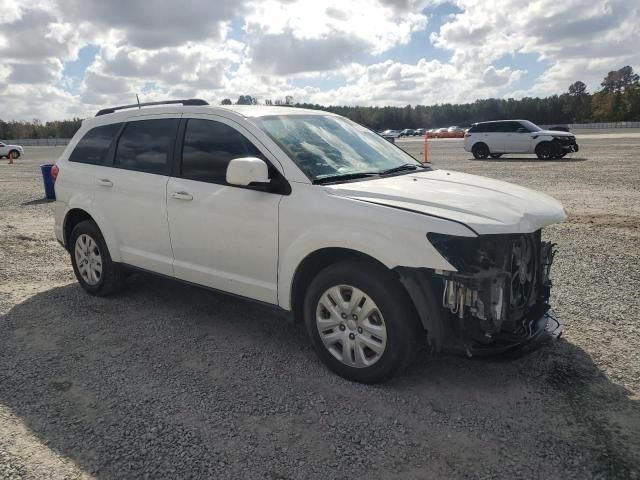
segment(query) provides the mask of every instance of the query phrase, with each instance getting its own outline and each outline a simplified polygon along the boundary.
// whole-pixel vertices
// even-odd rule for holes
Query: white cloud
[[[145,2],[90,0],[0,0],[0,55],[6,67],[0,71],[0,113],[4,119],[38,117],[44,120],[92,112],[106,105],[134,102],[136,92],[146,101],[170,97],[202,97],[214,102],[244,94],[273,99],[293,95],[296,100],[327,104],[394,105],[466,102],[491,96],[544,95],[564,91],[573,80],[584,80],[593,91],[607,71],[629,64],[637,69],[640,65],[640,3],[623,0],[605,0],[601,2],[538,0],[529,1],[495,0],[490,3],[473,0],[450,0],[461,11],[446,18],[440,27],[422,11],[425,6],[442,4],[444,0],[324,0],[239,0],[231,2],[149,0]],[[417,31],[425,38],[430,30],[429,41],[446,55],[413,61],[376,60],[376,56],[409,43]],[[81,48],[91,43],[101,48],[82,78],[64,76],[64,63],[76,59]],[[530,82],[533,68],[505,66],[520,54],[539,59],[549,68],[528,89],[522,89],[523,78]]]
[[[519,53],[535,54],[542,60],[552,63],[550,69],[539,78],[536,85],[527,93],[543,95],[565,91],[569,84],[579,79],[595,88],[607,71],[627,65],[638,67],[640,63],[640,51],[637,47],[640,42],[640,3],[623,0],[608,0],[600,2],[587,2],[580,0],[522,2],[517,0],[495,0],[490,7],[474,0],[456,0],[456,5],[462,10],[430,37],[435,45],[453,51],[452,63],[463,70],[489,65],[504,56]]]

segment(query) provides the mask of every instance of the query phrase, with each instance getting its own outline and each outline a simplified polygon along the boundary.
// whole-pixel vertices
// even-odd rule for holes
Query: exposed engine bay
[[[484,347],[508,346],[524,343],[542,334],[543,329],[557,338],[562,332],[562,326],[551,311],[548,303],[551,286],[550,272],[555,253],[553,243],[541,241],[541,230],[528,234],[485,235],[476,237],[459,237],[437,234],[428,234],[429,241],[458,271],[435,270],[432,276],[432,286],[439,298],[435,300],[445,314],[437,321],[445,325],[436,325],[433,318],[424,323],[426,329],[438,347],[454,344],[468,354],[480,354]],[[403,280],[415,302],[419,282],[410,279],[405,272]]]

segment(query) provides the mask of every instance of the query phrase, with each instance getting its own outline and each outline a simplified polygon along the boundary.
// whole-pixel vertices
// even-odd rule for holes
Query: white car
[[[13,159],[17,159],[24,154],[24,150],[22,146],[18,145],[7,144],[0,141],[0,158],[5,157]]]
[[[548,196],[505,182],[427,167],[375,133],[343,117],[321,111],[269,106],[209,106],[199,99],[111,108],[84,122],[51,171],[56,180],[55,235],[70,253],[74,273],[82,287],[91,294],[105,296],[124,286],[126,270],[142,270],[280,307],[305,323],[310,340],[322,361],[333,371],[356,382],[381,382],[410,363],[420,346],[472,355],[499,352],[559,334],[561,329],[548,304],[550,289],[549,271],[553,257],[551,244],[542,240],[541,229],[566,218],[562,205]]]
[[[476,159],[493,158],[498,158],[507,153],[534,153],[541,159],[547,160],[563,158],[567,153],[580,151],[575,136],[569,132],[542,129],[528,120],[501,120],[487,122],[475,123],[465,134],[464,147],[466,152],[471,152]]]
[[[384,131],[381,133],[382,136],[387,137],[397,138],[401,136],[401,132],[398,130],[393,130],[389,129]]]

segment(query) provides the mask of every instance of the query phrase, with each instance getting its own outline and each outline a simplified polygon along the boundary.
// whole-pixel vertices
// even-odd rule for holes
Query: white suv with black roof
[[[526,120],[501,120],[476,123],[465,133],[464,145],[465,151],[471,152],[476,159],[499,158],[504,154],[515,153],[536,154],[539,159],[547,160],[563,158],[567,153],[578,152],[579,148],[574,135],[568,132],[553,130],[544,130],[531,122]]]
[[[546,195],[500,181],[429,168],[373,132],[343,117],[320,111],[283,107],[241,106],[213,107],[198,99],[110,108],[85,121],[51,171],[56,179],[55,234],[69,253],[78,283],[90,294],[105,296],[123,287],[128,270],[141,270],[277,306],[304,322],[315,351],[329,368],[343,377],[362,382],[382,381],[409,364],[420,347],[471,355],[496,354],[557,336],[562,328],[549,307],[552,246],[542,238],[542,228],[566,218],[561,204]]]

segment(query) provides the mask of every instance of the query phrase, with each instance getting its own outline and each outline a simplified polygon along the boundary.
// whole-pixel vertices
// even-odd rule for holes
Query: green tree
[[[575,82],[569,86],[568,91],[570,95],[575,97],[579,97],[587,95],[587,88],[585,84],[581,81],[577,81]]]
[[[257,99],[249,95],[240,95],[236,103],[238,105],[253,105],[257,104]]]
[[[604,79],[601,85],[603,87],[603,91],[607,93],[622,93],[627,86],[638,85],[640,79],[639,75],[634,73],[633,68],[629,66],[626,66],[616,71],[610,71]]]

